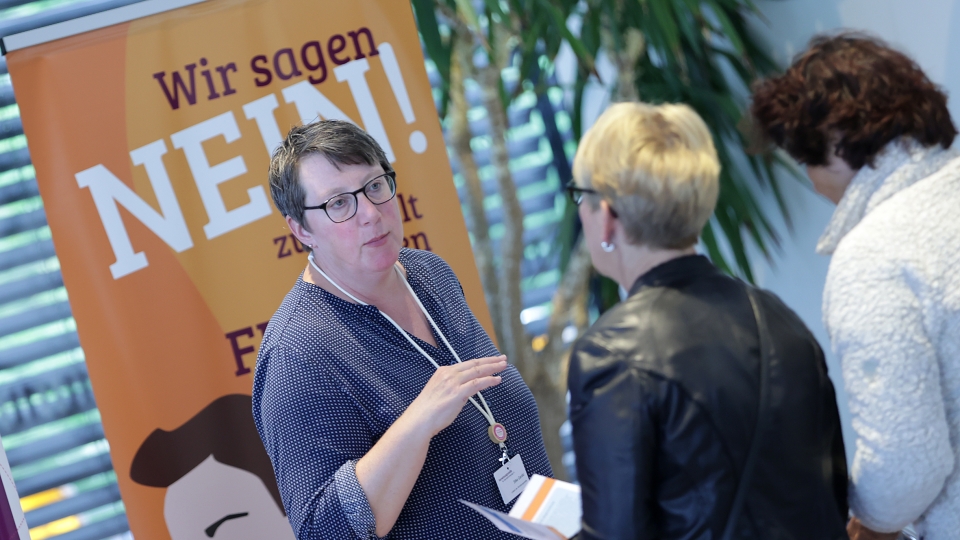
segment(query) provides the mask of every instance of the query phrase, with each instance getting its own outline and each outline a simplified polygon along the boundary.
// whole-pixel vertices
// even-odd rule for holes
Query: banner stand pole
[[[27,523],[20,502],[7,457],[3,447],[2,440],[0,440],[0,485],[5,496],[0,499],[0,538],[9,539],[30,540],[30,536]]]

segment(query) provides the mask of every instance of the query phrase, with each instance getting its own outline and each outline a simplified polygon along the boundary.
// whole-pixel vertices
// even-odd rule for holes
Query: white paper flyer
[[[460,501],[484,516],[500,530],[535,540],[564,540],[572,537],[580,531],[582,510],[579,486],[534,474],[508,515],[507,514],[462,500]]]

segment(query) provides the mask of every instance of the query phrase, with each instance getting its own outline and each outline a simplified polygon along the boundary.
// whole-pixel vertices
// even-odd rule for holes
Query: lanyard
[[[393,267],[436,333],[457,362],[462,362],[459,356],[441,331],[412,288],[400,269],[399,262]],[[482,406],[471,396],[468,399],[488,422],[491,430],[503,427],[495,421],[492,411],[480,392],[476,392]],[[381,315],[391,323],[407,340],[410,344],[438,369],[440,368],[439,364],[421,347],[411,337],[399,324],[386,314],[378,310]],[[316,264],[312,251],[308,257],[310,263],[324,278],[341,292],[360,305],[369,305],[342,288],[333,280]],[[497,443],[507,456],[506,446],[503,441]]]

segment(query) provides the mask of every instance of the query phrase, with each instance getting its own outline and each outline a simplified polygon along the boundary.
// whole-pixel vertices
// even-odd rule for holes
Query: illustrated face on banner
[[[130,474],[134,481],[147,486],[166,488],[163,513],[172,540],[200,540],[214,538],[239,540],[263,538],[280,539],[293,538],[293,532],[286,518],[273,475],[273,469],[259,439],[251,414],[251,397],[244,395],[228,395],[215,400],[182,425],[171,431],[158,429],[151,433],[139,448],[133,462]]]
[[[255,510],[280,508],[275,481],[259,437],[232,446],[257,450],[258,456],[232,457],[219,441],[234,441],[242,426],[226,431],[198,420],[220,398],[250,394],[256,353],[269,320],[306,265],[306,254],[270,200],[267,172],[271,154],[291,126],[320,118],[352,121],[378,141],[397,174],[397,194],[389,209],[403,223],[393,243],[435,252],[450,263],[476,316],[490,333],[491,325],[451,171],[410,2],[393,0],[337,0],[209,0],[200,3],[10,52],[6,56],[44,206],[133,535],[139,540],[168,539],[185,522],[188,531],[204,530],[223,517],[246,512],[246,517],[229,519],[216,528],[216,537],[257,518]],[[211,515],[193,514],[184,502],[200,496],[193,478],[204,478],[225,503]],[[253,481],[243,493],[243,470],[260,479],[276,504],[263,508],[261,488]],[[194,424],[209,426],[195,432],[196,446],[169,438]],[[252,430],[250,397],[233,414]],[[250,502],[233,511],[234,497],[242,493]],[[150,0],[134,6],[166,3]]]
[[[164,514],[168,529],[173,540],[241,539],[256,538],[284,540],[294,538],[293,532],[285,516],[274,500],[261,479],[247,471],[220,463],[210,455],[206,460],[171,485],[167,490],[164,503]]]

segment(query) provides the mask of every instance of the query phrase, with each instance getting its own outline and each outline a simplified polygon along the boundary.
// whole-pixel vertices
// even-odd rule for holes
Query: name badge
[[[529,477],[525,469],[521,456],[517,454],[494,473],[494,477],[503,500],[504,504],[509,504],[517,498],[523,490],[529,481]]]

